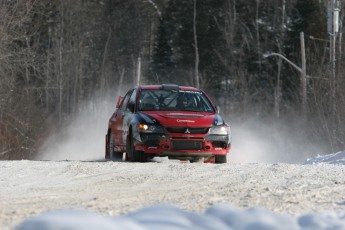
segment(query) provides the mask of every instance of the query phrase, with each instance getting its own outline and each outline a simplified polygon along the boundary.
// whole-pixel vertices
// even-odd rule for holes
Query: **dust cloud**
[[[79,111],[64,128],[50,135],[40,149],[38,154],[34,160],[86,160],[84,161],[104,160],[105,148],[105,137],[110,116],[115,110],[117,100],[118,96],[112,96],[111,99],[95,99],[84,104]]]
[[[313,142],[303,131],[298,125],[280,121],[261,120],[256,118],[236,119],[225,119],[230,123],[232,132],[232,148],[228,157],[228,162],[233,163],[303,163],[305,159],[325,152],[321,144]],[[115,110],[118,94],[110,96],[108,99],[95,99],[85,104],[69,123],[65,128],[51,134],[40,149],[39,153],[34,160],[81,160],[85,161],[104,160],[105,148],[105,136],[109,119],[111,115]]]
[[[236,121],[230,123],[232,130],[232,149],[228,157],[228,162],[239,163],[303,163],[308,158],[320,154],[324,154],[326,150],[322,149],[322,145],[313,141],[304,131],[301,125],[291,122],[262,120],[254,118],[250,118],[243,121]]]

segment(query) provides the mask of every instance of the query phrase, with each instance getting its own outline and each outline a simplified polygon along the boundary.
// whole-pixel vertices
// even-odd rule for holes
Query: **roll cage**
[[[173,89],[169,90],[163,89],[141,89],[137,103],[138,103],[138,111],[186,111],[205,112],[209,112],[213,113],[215,110],[209,100],[206,96],[202,91],[186,90],[179,90]]]

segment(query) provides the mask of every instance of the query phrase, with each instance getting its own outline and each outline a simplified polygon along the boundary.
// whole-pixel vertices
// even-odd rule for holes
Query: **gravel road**
[[[244,207],[261,206],[277,212],[292,214],[301,214],[311,212],[336,211],[345,210],[345,166],[325,164],[309,165],[286,164],[240,163],[230,163],[221,165],[181,163],[176,161],[168,161],[145,163],[60,161],[4,161],[0,162],[0,229],[11,229],[26,218],[36,215],[49,210],[64,208],[80,208],[111,216],[121,215],[138,209],[160,203],[172,203],[188,210],[202,212],[211,205],[219,203],[228,203],[238,207]]]

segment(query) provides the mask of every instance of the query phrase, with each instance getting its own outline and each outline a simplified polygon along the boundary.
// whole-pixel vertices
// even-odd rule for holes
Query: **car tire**
[[[109,159],[112,160],[122,160],[123,156],[123,152],[114,151],[114,139],[112,134],[110,131],[109,138]]]
[[[220,164],[227,163],[227,156],[225,155],[216,155],[215,158],[215,162],[216,164]]]
[[[130,161],[135,162],[146,162],[146,159],[143,152],[135,150],[133,138],[133,136],[131,133],[130,136],[128,143],[129,146],[128,147]]]

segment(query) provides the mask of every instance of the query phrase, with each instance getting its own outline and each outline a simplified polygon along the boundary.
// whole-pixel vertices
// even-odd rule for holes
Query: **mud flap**
[[[109,147],[109,142],[108,133],[105,137],[106,141],[105,142],[105,159],[109,159],[110,158]]]

